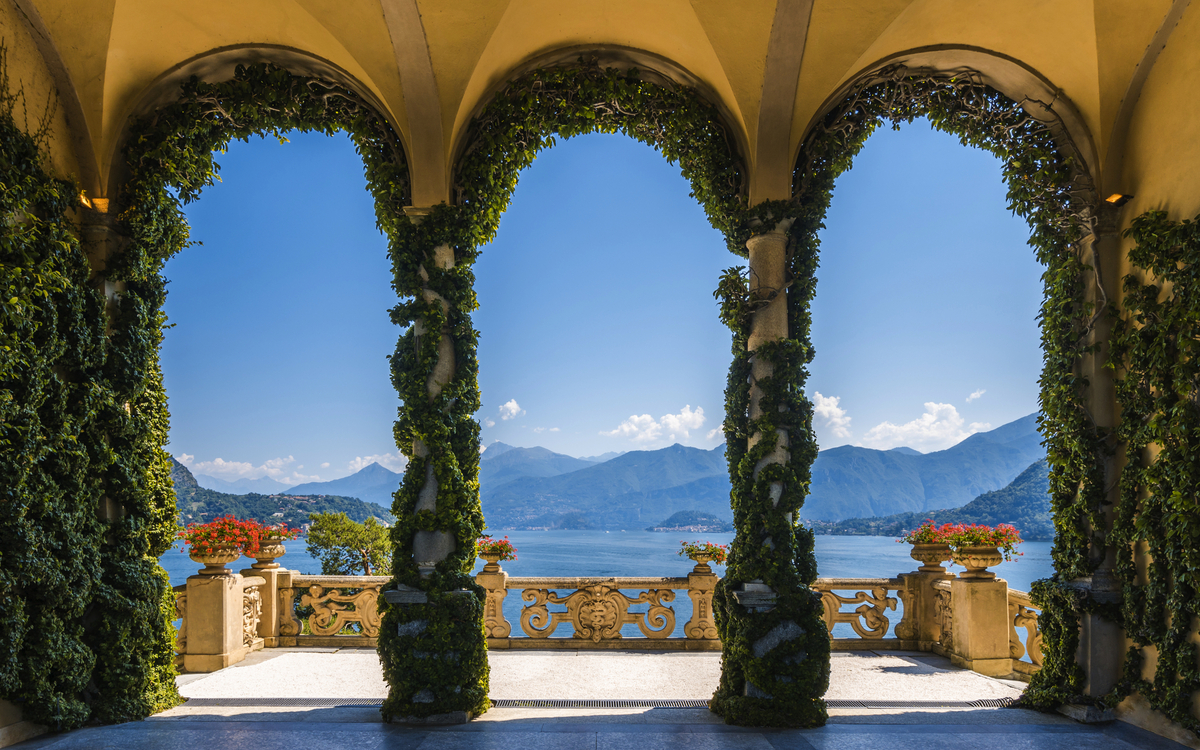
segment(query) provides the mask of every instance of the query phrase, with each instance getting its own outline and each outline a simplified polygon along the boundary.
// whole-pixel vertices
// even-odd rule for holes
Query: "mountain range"
[[[678,445],[654,451],[633,451],[601,463],[579,466],[582,461],[541,449],[516,449],[502,445],[501,453],[481,460],[481,497],[489,526],[494,529],[588,527],[608,529],[639,528],[681,511],[700,511],[731,521],[729,501],[730,486],[723,445],[709,451]],[[985,492],[1003,489],[1030,465],[1046,455],[1036,428],[1036,413],[989,431],[974,434],[949,449],[923,454],[907,447],[883,451],[847,445],[820,452],[814,464],[810,492],[801,514],[807,520],[834,521],[960,507]],[[497,469],[490,472],[486,467],[494,461]]]
[[[292,527],[298,527],[309,522],[310,513],[343,512],[354,521],[364,521],[369,517],[376,517],[390,523],[395,520],[384,507],[357,498],[325,494],[303,494],[291,492],[287,494],[262,494],[258,493],[236,494],[219,492],[201,486],[188,468],[172,458],[172,479],[174,483],[179,519],[184,524],[209,521],[227,515],[242,519],[253,519],[266,524],[283,522]]]
[[[923,511],[918,513],[904,513],[883,517],[849,519],[838,522],[813,522],[812,527],[817,534],[897,536],[920,525],[924,520],[929,519],[940,525],[944,523],[975,523],[991,525],[1006,523],[1014,525],[1025,540],[1053,540],[1054,531],[1051,515],[1049,488],[1049,466],[1045,458],[1031,465],[1007,486],[1001,489],[985,493],[960,508]]]
[[[732,519],[729,501],[730,485],[723,445],[709,451],[677,444],[660,450],[608,454],[580,459],[538,447],[522,448],[496,442],[484,448],[480,458],[480,483],[483,508],[490,529],[639,529],[685,510],[708,514],[727,522]],[[814,462],[810,490],[800,517],[825,527],[849,519],[872,519],[872,523],[899,523],[898,514],[926,516],[932,508],[940,513],[966,505],[981,496],[1008,488],[1026,469],[1045,457],[1034,413],[988,432],[975,433],[949,449],[923,454],[908,447],[884,451],[846,445],[820,452]],[[375,463],[343,479],[303,484],[286,489],[286,495],[348,497],[380,510],[389,508],[403,475]],[[990,499],[993,504],[1020,500],[1031,522],[1038,514],[1028,502],[1029,487]],[[269,495],[224,493],[229,498],[280,495],[280,490]]]

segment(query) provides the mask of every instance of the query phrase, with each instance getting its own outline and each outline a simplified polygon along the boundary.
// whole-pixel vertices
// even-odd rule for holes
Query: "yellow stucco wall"
[[[10,90],[23,92],[23,98],[15,104],[14,118],[18,126],[29,132],[37,129],[48,107],[53,108],[48,137],[49,165],[56,176],[70,179],[78,176],[79,170],[71,142],[66,116],[51,74],[36,44],[27,21],[11,0],[0,0],[0,31],[6,50]]]

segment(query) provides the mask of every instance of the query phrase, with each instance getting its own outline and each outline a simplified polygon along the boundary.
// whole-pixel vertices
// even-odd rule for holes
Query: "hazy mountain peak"
[[[515,447],[499,441],[496,441],[485,447],[481,455],[481,460],[488,460],[493,459],[501,455],[514,449]]]

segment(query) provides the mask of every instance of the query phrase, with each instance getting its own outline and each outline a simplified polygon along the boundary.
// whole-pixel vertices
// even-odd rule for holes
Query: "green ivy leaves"
[[[1135,218],[1124,235],[1136,242],[1128,257],[1141,271],[1123,278],[1125,315],[1115,321],[1109,365],[1118,373],[1117,396],[1123,415],[1116,434],[1125,445],[1126,464],[1121,477],[1120,499],[1113,534],[1117,555],[1115,571],[1123,589],[1122,621],[1132,643],[1121,680],[1107,701],[1114,704],[1136,690],[1176,722],[1194,731],[1200,730],[1193,697],[1200,689],[1200,651],[1196,643],[1196,625],[1200,612],[1200,438],[1200,224],[1200,220],[1171,221],[1165,211],[1151,211]],[[1142,677],[1143,648],[1158,652],[1153,679]],[[1135,554],[1146,554],[1149,560],[1144,583],[1139,575]]]

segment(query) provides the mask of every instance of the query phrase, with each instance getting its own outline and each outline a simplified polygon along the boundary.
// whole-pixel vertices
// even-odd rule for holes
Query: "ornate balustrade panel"
[[[690,576],[675,578],[513,578],[493,573],[476,577],[488,590],[485,624],[491,648],[547,647],[590,648],[638,648],[694,650],[720,650],[710,599],[717,580],[706,565],[697,567]],[[503,612],[502,603],[507,590],[520,590],[523,605],[520,615],[521,630],[526,637],[510,637],[512,629]],[[670,603],[675,601],[677,590],[686,590],[693,603],[692,617],[684,627],[685,638],[671,638],[676,626],[676,612]],[[621,633],[625,625],[637,626],[643,638],[631,638]],[[632,610],[645,604],[644,612]],[[570,636],[554,636],[565,630]]]
[[[260,587],[266,585],[266,580],[261,577],[251,576],[242,579],[243,593],[242,622],[243,646],[252,647],[256,642],[262,640],[258,635],[258,628],[263,608]]]
[[[1013,671],[1023,674],[1032,674],[1040,670],[1042,663],[1042,636],[1039,625],[1040,608],[1033,604],[1027,592],[1009,588],[1008,593],[1008,614],[1011,625],[1010,638],[1010,654],[1013,661]],[[1021,642],[1018,629],[1024,629],[1026,634],[1025,643]]]
[[[380,624],[379,601],[382,587],[392,579],[388,576],[343,576],[301,575],[292,573],[288,576],[281,576],[279,592],[279,637],[281,646],[309,645],[313,646],[330,645],[375,647]]]
[[[873,641],[870,648],[913,648],[912,640],[916,637],[917,629],[913,614],[915,609],[905,580],[898,578],[818,578],[812,588],[821,594],[825,624],[836,647],[851,648],[863,648],[862,640]],[[859,639],[833,638],[834,627],[840,623],[849,624]],[[887,638],[892,622],[887,614],[888,610],[896,611],[898,603],[902,604],[903,616],[896,625],[894,637]],[[848,596],[836,592],[854,592]],[[848,605],[854,608],[847,611],[842,608]]]
[[[947,656],[953,652],[954,645],[953,638],[953,602],[950,581],[943,579],[933,583],[935,620],[937,627],[936,632],[940,634],[938,641],[933,646],[933,651],[943,656]]]
[[[187,648],[187,584],[173,586],[175,597],[175,617],[180,620],[180,625],[176,635],[174,662],[177,670],[182,672],[184,668],[184,658]]]

